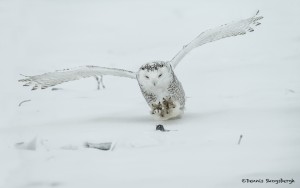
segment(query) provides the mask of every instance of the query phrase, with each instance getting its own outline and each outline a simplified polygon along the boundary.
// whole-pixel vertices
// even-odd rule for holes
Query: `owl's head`
[[[147,63],[141,66],[137,74],[137,78],[141,86],[145,88],[150,90],[165,89],[170,83],[173,79],[173,71],[171,65],[167,62],[160,61],[157,61],[153,62]]]

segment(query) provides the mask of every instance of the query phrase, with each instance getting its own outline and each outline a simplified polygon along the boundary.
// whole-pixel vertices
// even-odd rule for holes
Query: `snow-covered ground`
[[[265,0],[237,1],[193,0],[144,1],[92,0],[85,1],[17,0],[1,0],[0,5],[0,61],[1,65],[0,150],[0,187],[11,188],[59,187],[63,188],[100,187],[150,187],[216,187],[220,188],[261,187],[300,187],[300,4],[298,0],[283,1]],[[107,89],[97,91],[95,79],[86,79],[57,86],[63,90],[54,91],[50,89],[33,92],[16,81],[23,77],[18,74],[33,75],[60,69],[85,65],[95,65],[136,70],[144,63],[153,60],[169,60],[187,43],[204,30],[226,23],[253,15],[258,8],[265,18],[255,32],[205,45],[195,50],[186,57],[175,70],[185,89],[187,100],[185,115],[180,119],[163,122],[154,121],[149,114],[149,109],[140,92],[136,80],[113,77],[103,77]],[[115,146],[112,151],[82,148],[84,142],[113,142]],[[241,179],[274,179],[295,179],[295,184],[282,183],[277,185],[273,183],[243,183]],[[15,144],[21,142],[30,143],[34,150],[16,149]],[[161,123],[168,129],[177,131],[163,132],[155,131],[155,125]],[[240,145],[237,145],[241,134],[243,136]],[[18,106],[24,99],[30,101]]]

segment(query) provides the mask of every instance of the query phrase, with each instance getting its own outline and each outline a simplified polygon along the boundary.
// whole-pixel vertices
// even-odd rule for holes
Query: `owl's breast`
[[[156,97],[156,101],[162,101],[163,99],[164,98],[169,97],[171,93],[170,92],[168,89],[168,86],[164,87],[165,88],[160,87],[156,88],[151,91],[151,93],[153,93]]]

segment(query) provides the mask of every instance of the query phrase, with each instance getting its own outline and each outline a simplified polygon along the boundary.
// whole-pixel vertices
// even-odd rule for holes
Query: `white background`
[[[61,187],[65,188],[88,187],[150,187],[218,187],[222,188],[245,187],[300,187],[300,70],[300,1],[294,0],[285,1],[263,0],[240,1],[192,0],[145,1],[93,0],[83,1],[59,0],[0,0],[0,69],[1,73],[0,142],[0,187]],[[115,77],[104,77],[106,89],[97,91],[95,79],[86,79],[57,86],[63,90],[54,91],[50,89],[33,92],[16,81],[23,77],[18,74],[33,75],[56,70],[84,65],[93,65],[120,68],[136,71],[142,64],[154,60],[170,60],[181,48],[204,30],[230,22],[252,16],[259,9],[263,16],[262,25],[256,28],[254,32],[205,45],[195,50],[182,60],[175,71],[185,90],[187,97],[186,111],[181,119],[164,122],[156,122],[150,117],[148,107],[135,80]],[[295,179],[295,184],[242,183],[242,178],[255,179],[275,178]],[[82,148],[83,142],[114,142],[116,148],[112,151],[104,151]],[[31,141],[35,146],[35,151],[15,149],[14,143]],[[177,130],[165,133],[154,131],[157,123],[162,123],[166,129]],[[19,107],[18,104],[24,100],[32,100]],[[236,144],[242,133],[243,137],[240,145]]]

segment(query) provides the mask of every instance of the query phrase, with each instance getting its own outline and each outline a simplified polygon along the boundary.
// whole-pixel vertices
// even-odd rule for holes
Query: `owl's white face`
[[[162,92],[166,90],[173,78],[172,71],[170,64],[165,62],[152,62],[144,65],[139,69],[137,76],[137,78],[141,86],[144,89],[153,93]]]

